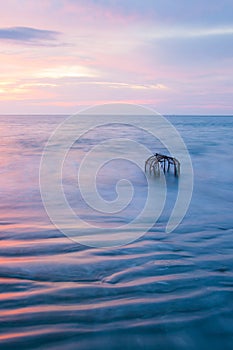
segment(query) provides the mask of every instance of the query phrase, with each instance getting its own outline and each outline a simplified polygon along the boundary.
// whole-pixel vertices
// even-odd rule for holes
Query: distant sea
[[[194,189],[191,203],[183,222],[171,233],[164,232],[174,202],[177,189],[177,180],[169,175],[167,202],[163,212],[155,225],[143,236],[130,244],[119,247],[105,249],[88,247],[72,241],[53,226],[43,207],[39,187],[39,166],[43,149],[49,137],[66,116],[0,116],[0,143],[0,194],[1,198],[0,207],[0,349],[93,350],[105,349],[118,350],[205,350],[232,350],[233,346],[233,131],[233,117],[219,116],[171,116],[167,118],[178,130],[186,144],[192,160],[194,173]],[[129,166],[129,172],[136,192],[135,203],[129,207],[126,216],[104,216],[100,213],[92,213],[78,201],[76,174],[78,163],[87,150],[100,142],[108,133],[142,141],[142,135],[133,128],[119,125],[117,129],[110,125],[106,130],[92,131],[75,144],[67,159],[63,176],[64,191],[71,206],[87,220],[93,223],[111,225],[130,220],[143,205],[144,175]],[[113,199],[116,194],[114,184],[118,179],[114,174],[121,174],[121,169],[127,176],[127,165],[123,162],[108,167],[99,178],[99,191],[104,198]],[[142,142],[155,151],[165,151],[148,137]]]

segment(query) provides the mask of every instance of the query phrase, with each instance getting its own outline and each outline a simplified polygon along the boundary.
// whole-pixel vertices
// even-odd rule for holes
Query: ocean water
[[[164,209],[156,223],[146,234],[129,244],[118,247],[94,248],[72,241],[61,232],[51,223],[42,203],[39,185],[39,169],[42,152],[50,135],[61,122],[65,120],[65,116],[0,116],[1,139],[0,202],[0,349],[113,349],[145,350],[220,349],[229,350],[233,348],[233,145],[233,117],[215,116],[172,116],[168,118],[182,136],[192,159],[194,175],[194,184],[192,200],[186,215],[179,226],[171,233],[166,233],[165,228],[177,195],[178,181],[172,174],[166,175],[167,197]],[[94,225],[106,228],[126,224],[142,209],[146,194],[146,175],[121,158],[101,168],[97,177],[97,185],[100,195],[107,200],[114,200],[116,196],[115,184],[121,177],[130,179],[135,189],[134,198],[123,213],[111,215],[93,211],[81,198],[77,184],[77,169],[84,155],[93,147],[109,137],[116,135],[129,138],[146,145],[154,151],[164,151],[163,146],[148,135],[129,126],[110,125],[103,129],[92,130],[73,145],[64,163],[63,186],[68,203],[82,219]],[[120,153],[124,159],[124,149],[119,148]],[[124,234],[124,229],[120,229],[118,234]]]

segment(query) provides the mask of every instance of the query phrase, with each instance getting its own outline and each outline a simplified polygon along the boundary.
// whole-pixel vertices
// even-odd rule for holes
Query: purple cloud
[[[55,31],[45,30],[38,29],[29,27],[12,27],[8,28],[0,28],[0,40],[8,40],[22,42],[36,43],[40,43],[46,41],[56,41],[57,37],[58,37],[59,33]]]

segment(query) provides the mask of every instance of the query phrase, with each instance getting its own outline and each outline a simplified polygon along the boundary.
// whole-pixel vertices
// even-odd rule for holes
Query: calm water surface
[[[167,178],[168,194],[166,206],[156,225],[145,235],[131,244],[122,247],[105,249],[87,247],[70,240],[52,225],[42,205],[39,188],[39,167],[42,151],[49,136],[58,124],[66,118],[59,116],[0,116],[1,139],[0,170],[1,219],[0,226],[0,349],[114,349],[151,349],[169,350],[196,349],[229,350],[233,348],[233,187],[233,117],[170,117],[169,119],[181,134],[186,143],[192,159],[194,171],[194,189],[192,201],[186,217],[175,231],[169,234],[164,232],[176,195],[177,181],[171,176]],[[135,200],[122,215],[109,217],[92,211],[80,201],[76,180],[77,169],[82,156],[94,145],[109,136],[117,134],[143,142],[156,151],[163,147],[133,128],[121,126],[114,128],[110,125],[106,130],[93,130],[75,144],[65,162],[63,185],[68,201],[81,216],[90,222],[112,225],[130,220],[144,204],[145,176],[131,166],[127,167],[123,161],[116,165],[120,172],[113,171],[114,166],[110,166],[99,175],[99,191],[104,198],[112,200],[115,195],[114,185],[122,171],[130,176],[135,189]]]

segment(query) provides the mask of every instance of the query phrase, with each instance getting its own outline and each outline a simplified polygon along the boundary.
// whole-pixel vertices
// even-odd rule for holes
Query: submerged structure
[[[174,174],[175,176],[179,176],[180,174],[180,162],[175,158],[168,156],[156,153],[147,159],[145,163],[145,171],[149,171],[151,174],[152,172],[156,175],[160,175],[160,168],[162,168],[164,172],[168,171],[170,170],[170,166],[172,165],[174,169]]]

